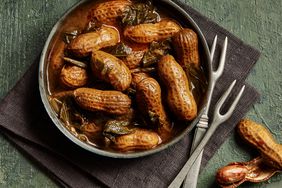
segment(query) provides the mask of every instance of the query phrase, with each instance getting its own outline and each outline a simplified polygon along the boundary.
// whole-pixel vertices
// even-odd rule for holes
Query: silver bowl
[[[47,61],[51,46],[58,31],[62,29],[62,24],[66,22],[68,16],[81,7],[85,6],[92,1],[90,0],[82,0],[67,11],[59,20],[52,29],[46,42],[43,50],[41,56],[39,68],[39,88],[42,101],[48,114],[58,129],[68,138],[73,142],[79,146],[87,150],[96,154],[108,157],[117,158],[134,158],[141,157],[156,153],[161,151],[173,145],[178,142],[194,128],[200,117],[206,105],[206,99],[210,91],[210,86],[209,84],[206,92],[202,100],[202,104],[198,108],[198,116],[191,122],[187,123],[187,128],[185,129],[170,141],[166,143],[155,148],[149,150],[126,153],[117,152],[104,150],[93,146],[81,140],[71,133],[64,125],[57,116],[56,112],[52,108],[49,102],[48,98],[49,92],[47,82],[47,67],[48,63]],[[209,82],[210,78],[211,68],[211,64],[209,56],[210,53],[205,37],[196,23],[190,16],[190,15],[174,2],[170,0],[155,0],[154,3],[157,7],[159,9],[166,12],[169,16],[175,19],[183,26],[188,27],[194,30],[198,35],[199,41],[199,45],[201,57],[201,61],[204,68]]]

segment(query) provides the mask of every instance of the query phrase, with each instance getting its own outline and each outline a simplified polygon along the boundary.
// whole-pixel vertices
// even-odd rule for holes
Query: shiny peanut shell
[[[265,165],[264,159],[260,156],[258,157],[253,159],[253,160],[246,162],[234,162],[227,165],[219,169],[218,170],[216,174],[216,180],[219,185],[224,188],[233,188],[237,187],[243,183],[247,181],[256,183],[265,181],[271,178],[276,172],[280,171],[276,169]]]
[[[146,51],[132,51],[132,53],[127,56],[123,59],[123,61],[128,68],[130,69],[134,69],[140,67],[142,62],[142,59]]]
[[[200,61],[198,43],[198,39],[197,35],[193,30],[186,28],[184,29],[183,29],[179,32],[172,38],[173,40],[173,44],[175,51],[177,54],[177,59],[179,60],[179,64],[185,69],[190,66],[192,66],[198,69],[200,68]]]
[[[161,140],[157,133],[156,132],[144,129],[135,128],[133,132],[133,133],[116,137],[113,146],[117,150],[125,152],[126,151],[145,150],[151,149],[155,147],[159,144],[160,144]]]
[[[74,39],[75,40],[72,40],[68,47],[69,51],[70,51],[75,55],[78,57],[84,57],[89,55],[94,51],[98,50],[105,47],[112,46],[116,45],[120,40],[119,33],[115,28],[106,26],[102,26],[98,31],[81,34]]]
[[[277,142],[273,137],[269,131],[268,129],[267,129],[263,126],[251,120],[246,119],[242,119],[237,126],[239,134],[250,144],[260,151],[267,164],[275,168],[282,170],[282,145]]]
[[[86,70],[77,66],[70,65],[66,65],[62,68],[60,76],[61,83],[65,86],[72,88],[76,88],[81,87],[87,84],[88,80],[88,75]]]
[[[129,39],[135,42],[140,43],[150,43],[154,41],[157,41],[165,39],[173,36],[181,30],[181,28],[179,24],[174,21],[168,19],[164,19],[157,23],[151,23],[141,24],[134,26],[130,26],[124,29],[124,36]]]
[[[163,105],[162,100],[161,88],[158,82],[153,78],[149,77],[145,78],[136,83],[136,102],[138,107],[140,111],[147,120],[149,125],[150,124],[156,127],[159,134],[163,141],[168,139],[171,135],[172,128],[171,123],[166,113]],[[142,77],[137,75],[139,74],[134,74],[133,77]],[[132,80],[138,80],[138,78],[134,79]],[[143,73],[138,73],[141,74]]]
[[[101,51],[96,51],[92,53],[91,62],[91,68],[94,75],[95,76],[104,81],[112,85],[115,89],[119,91],[123,91],[127,89],[130,86],[132,78],[131,73],[127,66],[123,63],[123,61],[108,53]]]
[[[131,99],[126,95],[118,91],[108,91],[100,90],[89,88],[79,88],[74,91],[74,98],[77,104],[83,109],[95,112],[98,111],[105,112],[109,114],[114,114],[118,115],[125,114],[129,113],[131,104]]]
[[[117,20],[118,17],[121,16],[126,7],[132,4],[130,1],[124,0],[116,0],[112,1],[108,1],[98,4],[98,6],[91,10],[90,14],[90,18],[93,19],[95,19],[104,24],[108,24],[112,25],[116,24]]]
[[[169,108],[179,120],[183,120],[190,121],[194,119],[197,115],[197,105],[191,91],[190,92],[188,79],[184,71],[180,65],[176,61],[172,55],[166,55],[161,58],[157,65],[158,73],[160,79],[165,86],[166,87],[167,95],[166,97]]]

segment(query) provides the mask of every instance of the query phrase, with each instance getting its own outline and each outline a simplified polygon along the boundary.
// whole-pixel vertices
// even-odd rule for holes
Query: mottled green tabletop
[[[244,41],[260,50],[262,54],[260,59],[251,73],[248,78],[248,82],[256,88],[262,95],[260,102],[253,107],[247,116],[267,126],[271,131],[279,142],[282,143],[282,66],[281,68],[282,56],[281,52],[282,44],[282,13],[281,9],[282,5],[282,0],[189,0],[185,0],[188,4],[236,35]],[[0,5],[0,98],[3,98],[21,77],[31,64],[39,56],[49,32],[54,24],[64,11],[80,0],[1,0]],[[45,172],[40,169],[31,161],[25,157],[11,144],[0,134],[0,187],[57,187],[57,184],[48,177]],[[245,148],[241,146],[235,132],[222,146],[210,161],[205,169],[200,176],[198,184],[199,188],[211,187],[215,187],[214,180],[214,174],[219,167],[233,161],[242,161],[249,160],[251,156]],[[266,187],[277,188],[282,187],[282,175],[276,175],[269,181],[255,185],[247,183],[241,187]]]

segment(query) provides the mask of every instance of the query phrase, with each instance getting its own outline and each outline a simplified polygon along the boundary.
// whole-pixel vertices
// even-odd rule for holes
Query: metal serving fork
[[[210,93],[207,99],[207,105],[205,110],[196,126],[196,129],[194,135],[190,152],[191,156],[193,152],[198,145],[205,134],[208,128],[208,124],[209,118],[208,116],[209,110],[210,105],[213,94],[214,88],[217,81],[222,74],[224,69],[225,64],[227,47],[228,43],[228,39],[226,36],[224,43],[221,55],[219,64],[217,69],[215,72],[212,67],[210,87]],[[203,153],[203,151],[202,151],[190,169],[183,183],[183,188],[196,188],[197,184],[197,181],[201,164],[202,157]],[[213,64],[214,55],[216,47],[217,41],[217,34],[215,37],[211,48],[210,59],[211,64]]]
[[[229,109],[225,114],[221,114],[220,111],[224,103],[231,92],[233,88],[236,83],[236,80],[234,80],[225,93],[221,97],[216,104],[213,119],[205,135],[202,134],[202,139],[188,160],[182,168],[178,174],[169,186],[169,188],[179,188],[186,176],[192,166],[197,162],[197,174],[198,173],[203,152],[205,146],[213,134],[220,124],[229,119],[232,114],[242,95],[245,88],[245,86],[242,87],[239,93],[236,97]],[[204,126],[197,126],[204,129],[208,128],[208,118],[207,114],[209,109],[211,95],[208,99],[207,107],[205,112],[201,118],[199,124],[201,124]],[[224,44],[223,52],[226,52],[221,55],[219,67],[216,73],[211,73],[214,74],[223,71],[226,53],[227,41],[226,37]],[[211,61],[213,58],[214,52],[216,44],[217,36],[214,41],[213,46],[211,52]],[[193,184],[195,185],[197,181],[197,177],[189,177],[188,178],[191,178]],[[212,88],[211,93],[212,93],[214,85],[210,87]],[[190,187],[192,185],[187,185]],[[188,179],[188,183],[190,180]]]

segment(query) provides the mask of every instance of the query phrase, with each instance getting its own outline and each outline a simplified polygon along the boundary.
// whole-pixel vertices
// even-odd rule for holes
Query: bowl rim
[[[142,157],[157,153],[164,150],[180,141],[187,134],[193,129],[199,120],[204,111],[206,107],[206,99],[210,92],[210,81],[212,66],[211,67],[210,53],[208,45],[206,40],[200,28],[187,12],[181,8],[181,7],[171,0],[158,0],[158,1],[166,4],[178,10],[179,14],[185,17],[196,32],[204,50],[204,52],[207,56],[206,63],[208,74],[208,84],[207,91],[204,98],[205,101],[201,110],[199,111],[197,116],[184,131],[168,142],[155,148],[149,150],[133,152],[125,153],[121,153],[110,151],[104,150],[93,146],[82,141],[70,132],[63,124],[59,119],[54,111],[51,106],[49,102],[47,92],[48,94],[47,83],[48,71],[46,71],[48,66],[45,66],[46,60],[48,53],[49,46],[57,30],[69,14],[83,3],[86,3],[90,0],[82,0],[74,5],[63,14],[56,23],[53,27],[46,41],[40,57],[39,68],[39,73],[38,77],[39,81],[39,88],[41,99],[45,108],[45,109],[55,125],[64,135],[74,143],[79,146],[95,154],[107,157],[116,158],[135,158]],[[43,74],[46,73],[46,76]]]

